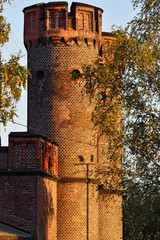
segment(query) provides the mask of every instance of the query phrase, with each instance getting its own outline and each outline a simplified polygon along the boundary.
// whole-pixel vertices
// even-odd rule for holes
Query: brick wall
[[[92,64],[97,59],[102,43],[106,44],[107,38],[105,35],[104,43],[102,37],[102,28],[101,24],[102,10],[91,6],[79,3],[73,4],[69,16],[66,4],[55,3],[45,4],[24,9],[25,15],[34,10],[36,13],[39,32],[28,33],[26,29],[29,27],[25,21],[25,44],[28,51],[28,66],[32,74],[32,78],[28,80],[28,130],[32,130],[35,134],[41,134],[55,141],[59,144],[59,176],[61,179],[58,185],[58,216],[58,240],[82,239],[86,239],[87,231],[90,240],[96,240],[103,227],[103,238],[107,240],[108,230],[114,225],[112,220],[106,228],[105,222],[101,213],[108,211],[106,205],[101,212],[98,206],[98,184],[94,184],[88,183],[89,213],[92,217],[88,220],[86,215],[87,201],[87,186],[86,165],[79,164],[83,162],[90,163],[93,157],[93,164],[97,164],[97,156],[101,157],[101,153],[97,149],[97,135],[93,128],[91,121],[91,114],[94,108],[94,104],[90,104],[88,97],[84,94],[83,99],[81,91],[83,90],[84,82],[80,79],[71,79],[71,74],[74,69],[82,73],[84,64]],[[58,21],[58,17],[62,9],[65,9],[66,13],[64,20],[66,24],[59,25]],[[121,226],[121,217],[115,211],[111,213]],[[93,173],[91,177],[91,169],[94,173],[94,166],[90,166],[89,178],[95,178]],[[121,212],[121,202],[117,201],[116,206]],[[41,16],[42,26],[40,24],[38,16]],[[121,238],[122,230],[119,228],[119,235]],[[101,229],[98,221],[103,223]],[[88,221],[88,231],[87,228],[87,221]]]
[[[93,130],[93,126],[91,122],[91,114],[93,106],[89,104],[89,100],[84,96],[83,101],[81,92],[83,84],[75,80],[71,80],[70,69],[79,69],[79,67],[88,62],[87,56],[92,53],[90,63],[96,59],[98,50],[93,44],[90,48],[84,43],[79,47],[75,42],[72,47],[64,45],[66,43],[60,43],[59,45],[55,46],[50,45],[44,49],[41,46],[37,48],[32,47],[29,51],[29,66],[32,67],[33,74],[40,67],[46,71],[46,78],[41,82],[37,82],[35,78],[29,81],[29,99],[28,103],[29,110],[28,125],[32,127],[36,133],[40,133],[42,131],[59,144],[59,177],[82,178],[86,178],[86,167],[80,165],[78,166],[74,164],[80,164],[80,157],[83,157],[85,162],[90,162],[91,156],[92,154],[94,158],[94,162],[96,162],[96,155],[97,151],[94,145],[96,144],[96,135]],[[72,207],[71,203],[74,198],[74,194],[67,192],[69,189],[65,189],[67,185],[63,184],[62,190],[58,187],[58,239],[72,239],[73,236],[82,239],[86,239],[86,211],[83,207],[80,212],[73,208],[70,211],[74,217],[69,216],[68,208]],[[86,189],[86,184],[81,184],[82,186],[76,187],[80,197],[82,194],[82,188]],[[95,230],[98,225],[94,220],[93,225]],[[62,209],[61,206],[64,198],[66,199]],[[65,231],[70,227],[70,235]],[[85,219],[81,225],[79,219]],[[81,203],[86,207],[85,200]],[[54,64],[56,57],[58,62]],[[71,186],[75,188],[75,182]],[[98,216],[98,210],[94,217]],[[96,239],[97,235],[95,232],[94,238]],[[36,59],[40,59],[37,63]],[[68,194],[71,196],[68,198]]]
[[[29,240],[45,240],[43,239],[51,240],[55,240],[57,233],[57,184],[55,181],[39,176],[28,175],[24,176],[24,174],[14,174],[10,175],[0,176],[0,189],[1,187],[0,195],[0,220],[10,225],[15,226],[31,233],[32,234],[31,238],[26,238]]]
[[[46,178],[38,177],[37,181],[37,200],[38,198],[37,205],[37,239],[40,240],[56,240],[57,238],[57,182],[51,180]]]
[[[58,176],[58,147],[50,141],[39,135],[39,136],[35,135],[32,133],[21,132],[19,133],[11,133],[9,136],[9,150],[8,148],[9,154],[7,160],[7,168],[11,170],[17,170],[15,169],[24,170],[42,170],[56,176]],[[3,161],[0,165],[0,168],[3,162],[3,166],[4,165]]]
[[[99,240],[121,240],[122,238],[122,197],[117,195],[118,194],[113,194],[109,195],[105,194],[103,196],[99,191]]]
[[[1,175],[0,178],[0,217],[1,221],[17,227],[32,233],[32,240],[36,240],[37,239],[36,230],[36,226],[37,222],[36,218],[37,210],[37,177],[35,176],[30,176],[18,175],[14,174],[12,175]]]
[[[30,133],[26,133],[11,133],[9,137],[9,148],[0,148],[0,155],[1,159],[0,166],[1,171],[0,172],[0,221],[21,229],[31,233],[31,237],[27,240],[55,240],[57,235],[57,186],[58,164],[58,147],[45,138]],[[25,239],[20,237],[17,239]],[[9,151],[9,156],[6,155]]]

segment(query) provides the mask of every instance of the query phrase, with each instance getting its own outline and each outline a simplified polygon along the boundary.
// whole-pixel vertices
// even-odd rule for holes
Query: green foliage
[[[100,59],[96,61],[94,65],[84,66],[84,72],[83,76],[86,82],[85,86],[86,92],[90,97],[90,101],[93,101],[95,105],[95,108],[92,114],[92,120],[97,131],[98,135],[98,141],[100,145],[100,151],[103,151],[104,137],[108,145],[107,157],[107,161],[100,160],[101,164],[97,168],[98,177],[102,176],[105,187],[109,190],[113,191],[121,189],[121,160],[122,138],[122,77],[124,70],[124,42],[121,40],[124,38],[119,38],[117,41],[113,40],[113,42],[106,47],[106,56],[104,60]],[[104,152],[105,150],[106,146],[104,146]]]
[[[14,121],[13,120],[13,119],[16,114],[16,105],[20,98],[22,90],[22,88],[26,88],[26,82],[29,72],[26,67],[20,66],[19,61],[21,57],[21,53],[20,52],[16,55],[11,55],[10,59],[7,61],[3,60],[1,56],[0,63],[0,122],[2,122],[5,126],[8,120]],[[2,47],[9,39],[10,28],[10,24],[7,23],[6,20],[3,15],[0,15],[0,46]],[[10,3],[10,1],[5,1],[5,0],[0,2],[0,8],[2,13],[3,7],[3,3],[7,2]]]
[[[10,28],[10,24],[7,23],[5,18],[4,17],[0,15],[0,44],[1,48],[4,44],[4,43],[8,42],[9,38]]]
[[[123,79],[123,99],[124,129],[123,154],[124,158],[123,162],[124,170],[124,189],[128,196],[128,200],[124,200],[124,240],[156,240],[160,239],[160,210],[159,206],[160,198],[159,177],[160,173],[160,158],[159,154],[160,144],[160,120],[159,102],[160,100],[160,37],[160,5],[158,0],[134,0],[134,7],[141,6],[141,12],[129,24],[125,30],[127,35],[126,55],[125,60],[126,64]]]
[[[136,161],[136,165],[137,175],[142,174],[142,168],[146,169],[146,168],[152,161],[159,162],[159,155],[160,141],[159,143],[160,117],[159,105],[160,97],[160,86],[159,82],[160,78],[160,10],[160,4],[155,0],[142,1],[134,0],[135,6],[140,3],[141,11],[135,19],[129,23],[128,29],[126,27],[128,42],[126,48],[126,60],[125,73],[123,77],[123,91],[124,119],[125,119],[124,124],[124,154],[128,155],[129,153],[134,157],[134,161]]]
[[[97,61],[94,66],[86,66],[84,70],[84,74],[86,81],[86,92],[96,104],[92,119],[101,136],[106,136],[105,141],[109,144],[112,154],[108,155],[106,162],[113,163],[109,166],[111,170],[116,160],[116,153],[119,160],[121,153],[121,127],[123,124],[123,190],[128,194],[128,200],[124,200],[124,232],[125,240],[156,240],[160,239],[159,218],[159,211],[160,189],[156,186],[159,185],[160,157],[160,109],[159,105],[160,99],[160,3],[156,0],[132,0],[134,8],[140,7],[140,11],[137,15],[128,25],[125,29],[118,28],[114,28],[113,34],[116,40],[112,40],[106,48],[105,59]],[[107,168],[99,171],[99,175],[104,179],[109,179],[109,171]],[[121,106],[122,89],[123,93],[122,105]],[[99,92],[101,94],[99,100],[98,97]],[[121,116],[123,116],[123,123],[122,121]]]
[[[123,240],[160,240],[160,204],[159,206],[160,199],[160,190],[159,179],[160,169],[158,165],[152,164],[150,167],[149,171],[145,172],[143,178],[135,180],[131,179],[127,179],[124,183],[124,187],[127,191],[127,198],[123,202],[123,217],[124,235]]]
[[[22,89],[22,87],[26,88],[26,80],[29,73],[27,69],[19,64],[19,60],[21,56],[20,52],[16,55],[11,55],[9,61],[3,62],[5,61],[1,60],[0,65],[0,122],[2,122],[5,126],[7,121],[12,120],[13,122],[13,119],[16,114],[16,105],[19,100],[20,100]]]

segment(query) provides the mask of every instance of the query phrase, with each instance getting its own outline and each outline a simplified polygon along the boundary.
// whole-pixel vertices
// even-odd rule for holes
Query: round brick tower
[[[82,97],[83,83],[78,74],[82,72],[82,68],[84,64],[91,64],[96,60],[101,49],[103,40],[102,33],[102,9],[90,5],[78,3],[72,3],[71,9],[68,13],[68,2],[53,2],[46,4],[37,4],[24,9],[25,20],[24,41],[28,54],[28,66],[33,77],[28,80],[28,131],[43,135],[48,138],[55,141],[59,144],[58,169],[59,167],[58,202],[57,239],[62,240],[102,240],[107,239],[105,230],[103,229],[104,235],[100,238],[99,229],[99,209],[97,185],[94,179],[94,169],[97,162],[97,141],[91,120],[91,114],[94,106],[90,104],[87,95]],[[121,238],[114,238],[117,240]]]

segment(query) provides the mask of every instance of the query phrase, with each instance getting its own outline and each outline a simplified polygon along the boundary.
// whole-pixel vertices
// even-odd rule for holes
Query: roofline
[[[58,146],[58,144],[52,140],[42,135],[31,132],[12,132],[9,134],[9,138],[13,137],[17,137],[30,138],[41,138],[52,143],[56,146]]]
[[[32,8],[36,8],[42,5],[45,5],[45,2],[41,3],[32,5],[29,6],[24,8],[23,11],[24,13],[24,11]]]
[[[27,7],[23,9],[23,12],[29,9],[40,7],[44,6],[48,6],[51,5],[49,6],[67,5],[68,7],[68,2],[64,1],[59,1],[55,2],[51,2],[45,3],[45,2],[32,5]],[[83,3],[77,2],[72,2],[71,7],[71,8],[77,5],[86,7],[90,7],[95,8],[102,11],[103,14],[103,9],[100,8],[93,5]]]
[[[114,34],[110,32],[102,32],[102,36],[109,36],[116,37],[115,34]]]
[[[6,236],[6,234],[11,235],[25,237],[31,237],[31,233],[24,230],[8,224],[1,221],[0,222],[0,231],[4,232],[5,234]]]
[[[50,5],[51,6],[60,6],[67,5],[68,7],[68,2],[64,1],[58,1],[56,2],[51,2],[45,3],[45,2],[32,5],[27,7],[23,9],[23,12],[29,9],[34,8],[46,6],[46,7]]]
[[[8,146],[0,146],[0,152],[4,151],[7,152],[8,150]]]
[[[72,2],[71,9],[73,5],[74,6],[75,5],[76,7],[76,5],[88,7],[92,7],[102,11],[103,14],[103,9],[100,8],[93,5],[83,3],[79,2]]]

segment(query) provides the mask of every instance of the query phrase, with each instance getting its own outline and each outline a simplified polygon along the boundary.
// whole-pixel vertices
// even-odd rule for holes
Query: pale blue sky
[[[17,53],[21,49],[24,56],[21,60],[21,64],[26,65],[27,63],[27,56],[26,51],[23,44],[23,26],[24,22],[22,9],[26,7],[38,3],[45,1],[33,0],[14,0],[11,5],[5,3],[5,8],[3,14],[7,17],[7,21],[11,23],[12,32],[10,35],[10,40],[0,51],[2,51],[2,55],[5,59],[12,53]],[[84,0],[80,1],[78,0],[74,2],[81,2],[93,5],[104,9],[102,27],[103,25],[103,31],[110,32],[112,25],[123,26],[123,27],[137,14],[133,10],[131,0]],[[23,91],[22,97],[20,102],[17,108],[19,117],[15,118],[15,122],[25,125],[27,124],[27,95],[26,91]],[[1,125],[2,145],[8,145],[8,136],[9,132],[20,131],[26,131],[26,128],[15,124],[7,123],[6,133]],[[68,0],[69,8],[72,2],[73,1]],[[51,0],[48,2],[56,2]]]

